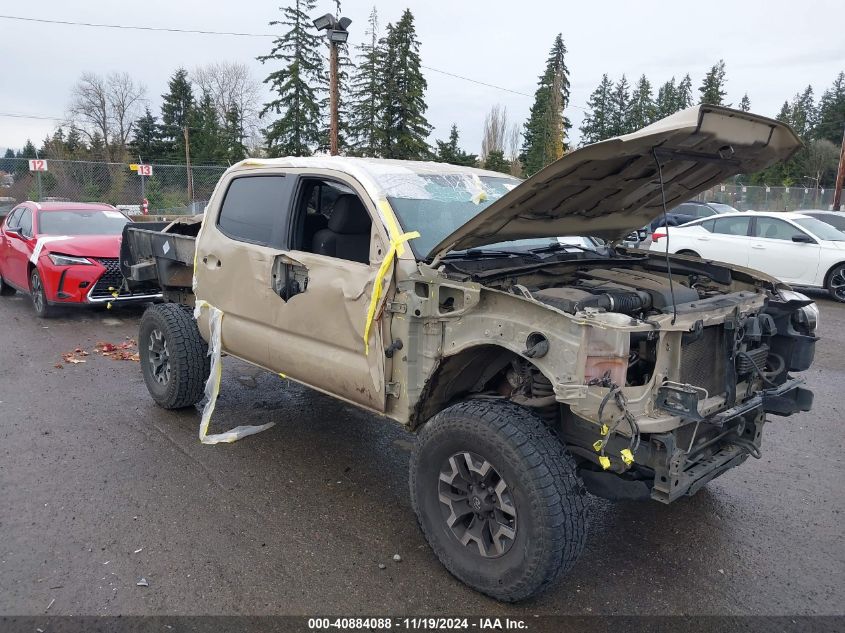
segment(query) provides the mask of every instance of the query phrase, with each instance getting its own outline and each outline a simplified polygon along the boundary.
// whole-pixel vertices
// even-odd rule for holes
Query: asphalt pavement
[[[408,457],[414,438],[395,424],[229,358],[224,360],[224,378],[211,433],[243,424],[277,423],[272,429],[230,445],[205,446],[198,441],[199,411],[166,412],[148,397],[137,361],[111,359],[94,352],[97,342],[119,344],[136,335],[141,308],[70,311],[51,321],[35,319],[28,297],[0,298],[0,614],[102,615],[191,614],[427,614],[531,617],[536,614],[675,614],[766,615],[841,614],[845,611],[845,441],[845,307],[818,296],[822,320],[815,364],[805,375],[817,398],[814,411],[789,418],[773,418],[765,430],[762,460],[750,460],[709,484],[695,496],[666,507],[655,502],[613,503],[591,498],[591,530],[587,548],[573,571],[542,597],[517,605],[500,604],[463,586],[439,564],[418,530],[407,490]],[[90,353],[77,364],[64,362],[62,354],[79,349]]]

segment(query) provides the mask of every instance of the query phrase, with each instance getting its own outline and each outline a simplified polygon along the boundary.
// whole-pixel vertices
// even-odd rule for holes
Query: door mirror
[[[19,228],[6,228],[4,233],[8,236],[12,236],[14,237],[21,238],[21,234],[19,232]]]
[[[803,243],[812,244],[816,242],[810,236],[803,234],[797,234],[792,236],[792,241],[796,243]]]

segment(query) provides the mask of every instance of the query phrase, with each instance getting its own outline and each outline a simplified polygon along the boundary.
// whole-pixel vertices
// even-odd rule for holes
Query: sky
[[[566,113],[573,123],[572,141],[576,141],[586,102],[605,71],[614,81],[624,73],[632,83],[644,72],[656,89],[663,81],[689,73],[696,89],[709,67],[722,58],[727,64],[727,102],[736,105],[747,91],[753,112],[774,117],[784,101],[811,84],[818,98],[845,66],[845,42],[840,29],[845,20],[845,3],[840,0],[769,1],[747,0],[692,2],[600,0],[576,3],[557,0],[431,0],[400,3],[378,0],[342,0],[342,14],[352,19],[349,42],[354,46],[363,42],[367,18],[374,3],[383,25],[398,20],[406,6],[415,15],[422,65],[515,91],[498,90],[426,69],[428,118],[434,128],[431,139],[447,139],[452,122],[458,125],[464,150],[479,153],[485,115],[495,103],[507,108],[510,120],[521,125],[527,118],[536,84],[557,32],[563,34],[571,83],[571,101]],[[217,60],[246,62],[260,81],[274,68],[254,58],[269,51],[272,38],[182,34],[42,24],[0,19],[0,148],[20,148],[29,137],[39,145],[65,115],[72,86],[83,72],[127,71],[146,86],[150,108],[157,114],[168,78],[179,65],[191,69]],[[255,33],[277,33],[268,23],[280,17],[279,5],[286,0],[226,2],[218,0],[146,0],[126,3],[103,0],[41,0],[34,4],[4,2],[0,13],[22,17],[141,26]],[[334,0],[317,0],[317,14],[334,10]],[[11,114],[47,118],[22,118]]]

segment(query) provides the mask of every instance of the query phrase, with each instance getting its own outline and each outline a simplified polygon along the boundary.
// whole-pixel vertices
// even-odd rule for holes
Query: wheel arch
[[[826,289],[831,275],[835,269],[841,266],[845,265],[845,260],[836,263],[830,266],[826,272],[823,279],[823,288]]]
[[[540,366],[532,361],[504,346],[488,343],[467,347],[442,359],[428,380],[410,416],[409,425],[410,430],[417,430],[436,414],[470,393],[479,392],[501,375],[514,360],[523,361],[542,374],[553,384],[553,377]]]

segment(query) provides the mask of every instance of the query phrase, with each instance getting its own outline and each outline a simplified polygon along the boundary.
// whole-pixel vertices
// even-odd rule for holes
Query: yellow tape
[[[380,199],[378,203],[378,207],[387,225],[390,240],[393,241],[397,239],[401,236],[401,231],[397,220],[390,204],[386,199]],[[405,251],[404,247],[404,243],[400,243],[397,247],[397,253],[399,257],[403,256]]]
[[[609,427],[605,424],[603,424],[600,430],[600,434],[603,436],[608,435],[609,431]]]
[[[599,462],[600,464],[603,468],[605,470],[609,469],[611,463],[609,458],[605,456],[600,456],[599,458]]]
[[[280,378],[285,379],[287,378],[287,375],[283,373],[279,372],[281,373],[278,374]]]
[[[373,284],[373,288],[367,315],[363,336],[365,344],[365,355],[368,355],[369,345],[369,335],[379,301],[383,291],[382,285],[386,274],[392,264],[400,246],[408,240],[420,237],[419,232],[415,231],[399,235],[391,238],[390,246],[379,268]]]
[[[620,454],[625,465],[630,465],[634,462],[634,458],[632,452],[627,448],[620,451]]]
[[[601,451],[603,444],[602,440],[598,440],[592,444],[593,448],[597,452]]]

